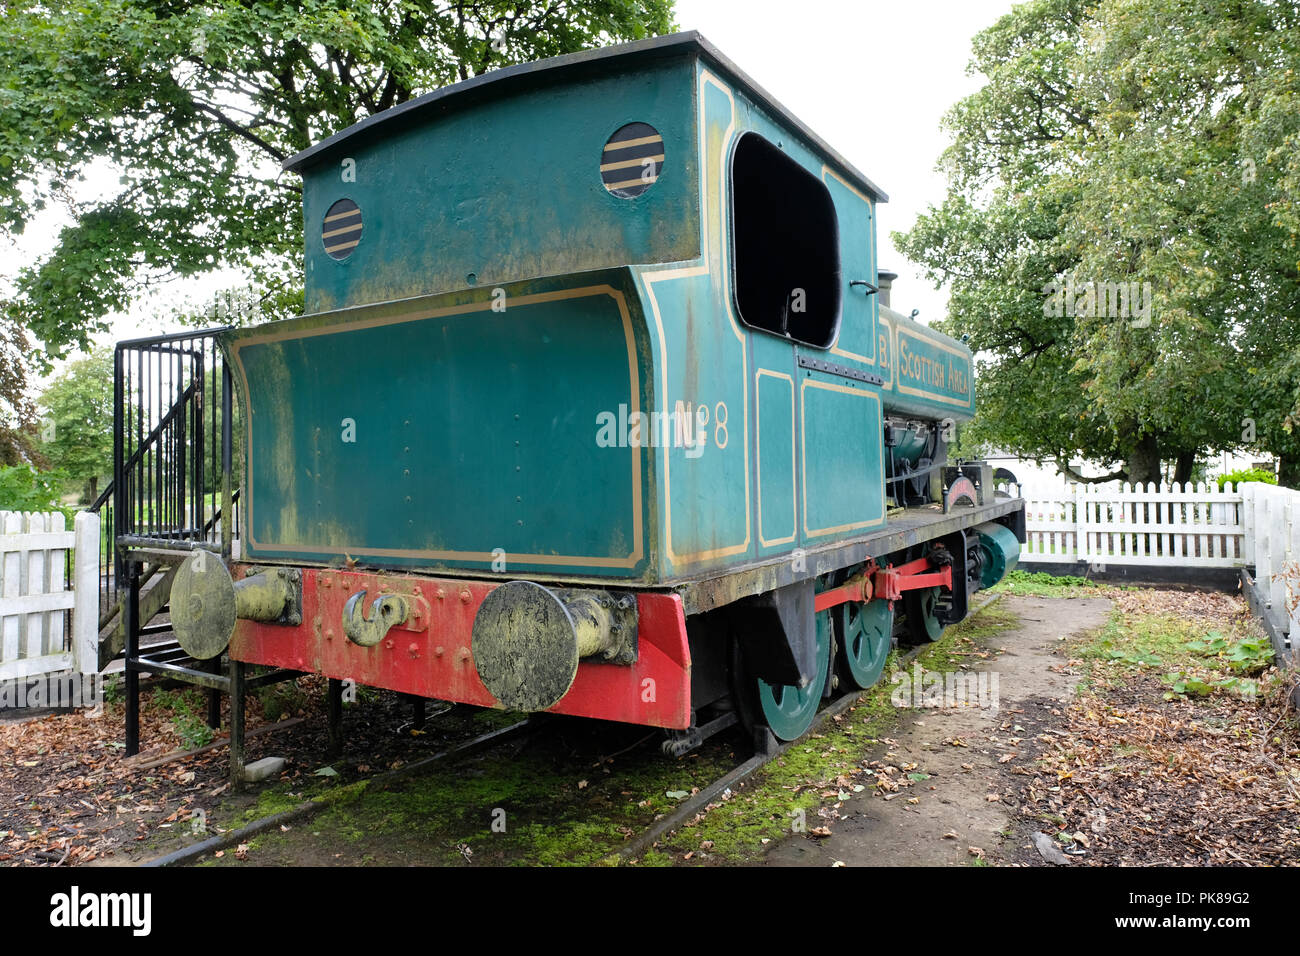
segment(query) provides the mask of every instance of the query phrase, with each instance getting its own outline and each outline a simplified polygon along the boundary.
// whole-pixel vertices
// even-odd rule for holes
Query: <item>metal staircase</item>
[[[126,686],[126,754],[139,752],[139,692],[142,673],[197,685],[208,690],[208,725],[220,725],[220,694],[231,696],[231,767],[237,777],[243,766],[244,697],[249,689],[297,676],[295,672],[277,671],[250,677],[244,665],[224,657],[196,662],[170,635],[168,599],[177,568],[195,549],[207,549],[227,564],[239,553],[239,469],[234,452],[239,425],[233,401],[231,373],[216,339],[227,327],[182,334],[143,338],[117,343],[114,359],[114,467],[112,481],[91,507],[102,518],[101,567],[100,670],[123,654]]]

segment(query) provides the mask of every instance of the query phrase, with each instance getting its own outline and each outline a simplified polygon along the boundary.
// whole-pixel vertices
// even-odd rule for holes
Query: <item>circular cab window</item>
[[[652,126],[639,122],[624,125],[612,135],[603,149],[600,168],[602,181],[606,189],[616,197],[628,199],[641,195],[657,181],[665,157],[662,137]]]
[[[348,258],[359,243],[362,233],[362,218],[361,211],[355,202],[349,199],[340,199],[330,206],[325,216],[322,227],[322,239],[325,250],[333,259],[340,260]]]

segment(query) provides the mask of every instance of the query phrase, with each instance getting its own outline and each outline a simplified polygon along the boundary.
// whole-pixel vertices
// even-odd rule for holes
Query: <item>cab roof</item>
[[[283,169],[300,173],[357,136],[394,132],[413,121],[430,118],[449,107],[471,104],[476,98],[505,94],[528,85],[540,74],[555,77],[615,67],[627,67],[639,61],[693,54],[707,61],[744,89],[747,94],[839,167],[855,184],[878,202],[889,201],[885,193],[736,66],[697,31],[690,31],[500,68],[426,94],[369,117],[292,156],[283,163]]]

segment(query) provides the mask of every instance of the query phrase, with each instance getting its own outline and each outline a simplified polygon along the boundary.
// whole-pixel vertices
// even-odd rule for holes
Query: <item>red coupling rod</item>
[[[871,574],[875,569],[874,562],[864,571],[838,587],[820,593],[815,596],[815,611],[820,612],[847,602],[864,603],[872,599],[873,589]]]
[[[874,590],[877,597],[891,601],[899,600],[905,591],[941,586],[952,590],[952,565],[948,564],[935,569],[927,556],[899,566],[878,570],[874,577]]]
[[[874,598],[892,602],[900,599],[906,591],[938,586],[952,590],[952,564],[935,568],[927,556],[896,567],[879,568],[874,561],[869,562],[865,570],[841,585],[815,595],[815,611],[820,612],[847,602],[866,603]]]

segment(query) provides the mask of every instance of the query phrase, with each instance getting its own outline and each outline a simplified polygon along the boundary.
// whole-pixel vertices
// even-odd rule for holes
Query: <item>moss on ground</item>
[[[689,853],[691,862],[748,863],[759,859],[768,847],[799,829],[810,831],[822,823],[816,811],[837,803],[863,784],[853,782],[853,773],[898,725],[901,713],[890,699],[895,685],[890,676],[900,669],[897,651],[888,660],[881,683],[862,693],[857,703],[842,714],[823,722],[819,729],[790,747],[785,753],[748,780],[736,792],[690,824],[661,841],[662,848],[681,860]],[[972,656],[987,655],[999,632],[1016,624],[1016,615],[994,603],[945,631],[942,640],[924,647],[914,660],[925,670],[946,671],[973,664]]]
[[[1043,572],[1034,572],[1016,568],[1010,571],[999,584],[990,589],[988,593],[1060,598],[1076,598],[1097,596],[1105,590],[1105,586],[1084,577],[1064,575],[1053,575]]]
[[[614,862],[625,842],[673,810],[690,795],[718,778],[745,756],[737,746],[740,735],[716,739],[680,759],[665,758],[646,729],[560,718],[561,723],[478,756],[428,768],[427,772],[388,781],[364,781],[311,794],[285,784],[262,791],[248,818],[279,812],[311,797],[329,804],[308,826],[260,836],[249,857],[287,856],[299,861],[395,864],[590,865]],[[690,862],[750,862],[799,824],[810,830],[822,824],[817,812],[857,786],[852,774],[899,722],[900,712],[891,702],[891,674],[902,668],[896,653],[886,665],[884,678],[846,711],[831,718],[692,822],[634,861],[639,866],[673,865],[691,853]],[[925,647],[915,658],[928,671],[974,665],[991,654],[999,632],[1015,624],[1015,616],[994,604],[947,631],[942,641]],[[484,711],[483,731],[516,722],[518,716]],[[237,866],[233,852],[214,863]]]
[[[626,839],[674,808],[689,793],[720,775],[735,762],[729,751],[670,760],[650,746],[585,767],[580,778],[565,769],[567,763],[552,742],[532,748],[526,741],[522,750],[512,755],[493,753],[387,783],[360,782],[319,797],[330,805],[309,827],[322,842],[347,851],[349,845],[375,862],[451,865],[467,862],[496,864],[587,865],[599,863],[622,846]],[[266,797],[268,808],[278,806],[274,798]],[[626,746],[626,733],[614,735]]]

